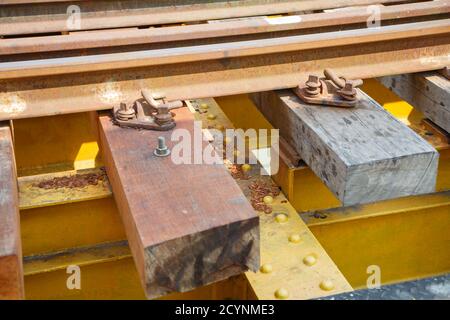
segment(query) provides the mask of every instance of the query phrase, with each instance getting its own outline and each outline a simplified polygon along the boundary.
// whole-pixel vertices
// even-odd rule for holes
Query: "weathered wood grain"
[[[379,78],[380,82],[382,83],[401,98],[422,112],[428,118],[446,131],[450,133],[450,81],[437,72],[425,72],[427,73],[409,74],[385,77]]]
[[[156,298],[171,292],[182,292],[238,274],[248,270],[256,271],[259,266],[259,219],[235,182],[228,173],[223,165],[191,164],[174,164],[170,156],[161,158],[153,155],[158,136],[165,136],[168,147],[172,148],[175,143],[170,141],[171,132],[143,131],[120,128],[112,124],[108,115],[102,115],[98,118],[103,155],[114,196],[123,220],[132,252],[148,298]],[[194,119],[192,113],[186,108],[175,110],[177,126],[174,130],[185,129],[193,136]]]
[[[24,298],[22,256],[21,247],[17,181],[12,138],[9,124],[0,122],[0,300],[7,299],[20,299]]]
[[[431,192],[435,191],[438,159],[438,152],[419,136],[388,113],[372,99],[360,91],[360,99],[356,108],[323,107],[304,103],[290,90],[257,93],[251,96],[262,112],[275,127],[280,129],[280,135],[288,141],[315,173],[339,199],[344,206],[372,202],[387,199]]]

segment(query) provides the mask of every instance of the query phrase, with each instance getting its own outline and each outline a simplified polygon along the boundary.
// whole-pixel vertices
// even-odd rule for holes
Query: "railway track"
[[[16,290],[5,297],[23,297],[22,253],[19,230],[23,231],[26,285],[36,298],[47,281],[41,275],[63,270],[72,261],[82,261],[82,266],[122,261],[128,271],[117,275],[131,278],[112,289],[106,280],[100,296],[139,297],[156,297],[198,288],[239,273],[246,289],[223,297],[282,299],[285,287],[291,287],[290,297],[307,299],[364,287],[366,274],[356,273],[374,260],[381,261],[391,282],[448,271],[447,236],[449,196],[449,142],[445,121],[448,117],[446,78],[433,74],[425,79],[420,74],[395,87],[402,74],[449,69],[450,61],[450,0],[420,1],[396,0],[244,0],[218,1],[206,0],[132,1],[0,0],[0,135],[5,162],[0,163],[0,184],[5,187],[8,206],[3,206],[9,215],[0,236],[7,236],[10,246],[0,254],[0,282]],[[166,102],[182,100],[189,108],[173,110],[180,127],[194,130],[194,121],[203,120],[204,128],[279,128],[288,149],[280,153],[281,170],[272,177],[286,195],[275,195],[267,206],[274,209],[273,215],[257,215],[246,202],[239,200],[258,176],[259,165],[253,168],[253,179],[234,181],[223,168],[176,166],[142,147],[163,135],[169,142],[171,132],[124,130],[111,124],[110,114],[91,112],[131,106],[143,97],[148,101],[163,97]],[[259,97],[262,92],[294,88],[327,68],[346,79],[366,79],[385,77],[382,81],[410,101],[417,101],[410,88],[419,85],[421,108],[426,116],[389,114],[388,90],[369,81],[379,94],[378,99],[359,90],[358,109],[317,108],[301,101],[288,90]],[[392,253],[403,252],[409,233],[403,234],[405,220],[414,232],[422,232],[425,215],[415,215],[420,209],[432,215],[426,223],[430,241],[443,255],[421,247],[420,239],[411,239],[416,250],[408,248],[399,265],[414,262],[417,269],[400,272],[394,255],[378,249],[377,244],[385,239],[381,232],[399,233],[403,239],[394,241]],[[85,170],[98,170],[105,164],[105,181],[85,189],[35,191],[43,175],[52,181]],[[347,263],[346,243],[334,240],[352,236],[356,256]],[[82,216],[75,224],[55,211]],[[53,219],[69,230],[75,230],[76,236],[57,230]],[[47,230],[58,245],[40,239]],[[437,262],[430,268],[424,258],[430,253]],[[178,190],[173,201],[165,201],[168,191]],[[217,283],[217,288],[234,286],[233,280]],[[260,253],[263,264],[260,272],[242,274],[247,269],[258,271]],[[299,139],[300,129],[310,127],[306,138]],[[96,230],[103,220],[111,221],[105,230]],[[226,198],[232,193],[245,210]],[[89,297],[98,289],[94,286],[80,296]],[[302,274],[291,272],[302,261]],[[431,112],[428,104],[430,87],[433,97]],[[167,181],[161,189],[151,190],[161,181]],[[64,161],[64,170],[51,166]],[[55,276],[49,285],[61,286]],[[77,151],[63,149],[69,142]],[[131,289],[129,293],[120,293],[123,286]],[[218,252],[227,257],[214,260]],[[272,266],[280,270],[269,276]],[[229,190],[225,192],[207,192],[214,189]],[[18,227],[18,210],[23,228]],[[400,211],[410,218],[397,217]],[[389,219],[402,222],[389,225]],[[228,242],[238,244],[230,249]]]
[[[74,31],[67,30],[67,14],[64,10],[71,2],[3,2],[0,34],[5,38],[0,41],[0,120],[104,109],[109,109],[121,102],[135,100],[142,88],[149,88],[170,100],[190,99],[296,87],[311,73],[319,73],[326,68],[333,68],[347,78],[367,78],[440,69],[450,64],[450,2],[446,0],[420,2],[400,1],[284,1],[276,5],[261,1],[203,2],[181,5],[178,1],[171,2],[174,6],[139,1],[140,7],[131,7],[131,2],[123,1],[114,2],[78,3],[80,24]],[[374,12],[380,17],[380,26],[367,24]],[[190,21],[182,15],[187,12],[192,18],[191,24],[180,23]],[[379,12],[368,5],[378,4]],[[341,6],[352,6],[344,10],[334,9]],[[161,17],[170,12],[171,19]],[[228,18],[218,22],[210,20]]]

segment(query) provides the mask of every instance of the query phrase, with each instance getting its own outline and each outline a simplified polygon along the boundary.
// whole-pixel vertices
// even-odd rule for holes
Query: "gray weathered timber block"
[[[360,91],[357,107],[351,108],[324,107],[304,103],[290,90],[256,93],[251,96],[259,109],[274,126],[280,129],[280,136],[287,140],[316,174],[340,200],[344,206],[365,203],[406,196],[434,192],[435,188],[439,153],[418,135],[387,112],[367,95]]]
[[[384,77],[378,79],[380,82],[387,87],[401,98],[419,110],[429,119],[448,132],[450,132],[450,81],[443,76],[436,72],[428,72],[424,73],[412,74]]]

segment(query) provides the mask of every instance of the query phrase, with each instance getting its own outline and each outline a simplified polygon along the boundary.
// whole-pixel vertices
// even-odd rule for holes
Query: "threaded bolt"
[[[340,89],[338,92],[343,99],[347,100],[352,101],[356,100],[356,96],[357,92],[356,89],[355,89],[352,81],[346,81],[345,84],[344,88]]]
[[[319,94],[321,85],[319,77],[315,75],[309,75],[308,81],[305,83],[306,87],[306,91],[308,95],[314,96]]]
[[[122,102],[117,113],[117,118],[120,120],[125,121],[133,119],[135,116],[135,111],[133,107],[132,106]]]
[[[170,150],[167,146],[165,142],[165,138],[161,136],[159,137],[158,138],[158,143],[157,147],[154,151],[154,155],[160,157],[164,157],[169,155],[170,154]]]

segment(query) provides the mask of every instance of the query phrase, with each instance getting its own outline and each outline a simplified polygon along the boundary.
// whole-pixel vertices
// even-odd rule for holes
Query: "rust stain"
[[[24,112],[27,108],[27,104],[25,100],[19,96],[15,94],[7,93],[0,93],[0,113],[2,113],[15,114]]]
[[[264,212],[264,213],[268,214],[272,213],[272,207],[264,202],[264,197],[268,196],[277,197],[280,193],[280,188],[274,184],[269,182],[266,182],[262,180],[258,180],[251,183],[248,188],[250,189],[251,193],[251,197],[250,201],[252,206],[255,210]]]
[[[44,180],[40,182],[33,185],[35,187],[46,189],[72,188],[81,188],[85,187],[89,185],[97,185],[101,181],[105,180],[106,176],[105,168],[101,168],[101,173],[96,173],[78,174],[71,176],[56,177],[48,180]]]

